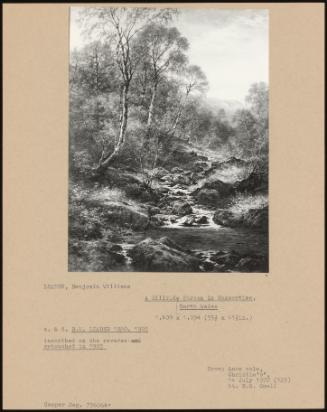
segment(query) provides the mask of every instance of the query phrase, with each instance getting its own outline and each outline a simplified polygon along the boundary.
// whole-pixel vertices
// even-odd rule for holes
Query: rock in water
[[[196,217],[193,215],[189,216],[187,216],[182,224],[184,226],[192,226],[196,223],[195,221]]]
[[[182,226],[192,226],[197,225],[208,224],[208,220],[207,216],[203,216],[189,215],[191,216],[187,216],[182,224],[184,225]]]
[[[208,218],[208,217],[204,215],[202,216],[197,216],[195,219],[195,223],[198,224],[207,224],[209,223]]]
[[[199,268],[200,261],[189,252],[177,245],[167,237],[163,237],[158,240],[153,240],[152,238],[148,238],[137,244],[129,253],[134,263],[135,270],[150,272],[152,271],[157,272],[196,272],[200,271]]]

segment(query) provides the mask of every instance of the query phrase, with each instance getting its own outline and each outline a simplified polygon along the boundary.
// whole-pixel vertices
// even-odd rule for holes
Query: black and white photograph
[[[69,165],[68,268],[70,272],[157,272],[216,273],[269,273],[268,199],[269,153],[269,12],[264,9],[234,9],[139,7],[117,7],[70,7],[69,125]]]

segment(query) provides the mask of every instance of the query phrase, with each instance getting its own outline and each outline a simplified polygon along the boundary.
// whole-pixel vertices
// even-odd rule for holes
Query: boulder
[[[172,173],[183,173],[183,169],[182,169],[178,167],[173,167],[171,170]]]
[[[197,173],[203,172],[205,169],[205,167],[204,167],[200,164],[196,165],[194,165],[193,171]]]
[[[211,256],[211,260],[221,266],[225,269],[233,269],[235,266],[239,261],[241,257],[241,255],[235,251],[231,250],[232,251],[219,251]]]
[[[194,163],[195,166],[199,166],[203,168],[203,169],[208,167],[208,163],[206,161],[198,160]]]
[[[190,177],[185,175],[177,174],[172,176],[172,183],[183,185],[188,185],[192,182]]]
[[[116,252],[109,251],[110,258],[112,262],[116,264],[120,264],[124,263],[126,259],[125,256],[120,253],[116,253]]]
[[[117,223],[121,226],[129,227],[135,230],[144,230],[148,227],[149,223],[149,217],[144,213],[138,210],[132,206],[116,203],[103,205],[102,211],[104,216],[108,223]]]
[[[150,272],[195,272],[199,271],[199,267],[200,261],[188,251],[183,249],[167,238],[165,237],[158,240],[154,240],[151,238],[147,238],[133,247],[129,252],[133,262],[135,270]]]
[[[172,176],[168,174],[166,176],[165,174],[162,178],[161,176],[161,180],[167,183],[171,183],[172,181]]]
[[[154,206],[150,206],[148,209],[148,214],[151,216],[159,214],[161,210],[159,207]]]
[[[262,231],[268,231],[268,206],[263,208],[255,209],[250,209],[244,212],[235,212],[231,210],[217,209],[213,217],[213,221],[217,224],[224,226],[233,227],[242,226],[256,229]]]
[[[182,224],[184,225],[182,226],[192,226],[197,225],[208,224],[208,220],[207,216],[203,216],[191,215],[186,217]]]
[[[187,215],[192,214],[192,209],[191,205],[187,202],[179,201],[175,201],[172,205],[172,213],[179,216],[183,216]]]
[[[188,215],[184,221],[183,221],[182,225],[185,226],[193,226],[195,223],[195,216],[193,215],[189,216]]]
[[[209,181],[205,183],[202,187],[202,188],[207,189],[213,189],[217,191],[220,196],[220,197],[224,197],[229,196],[234,193],[234,189],[232,185],[228,183],[222,182],[223,181],[216,179],[218,180]]]
[[[266,206],[266,207],[258,209],[250,209],[244,216],[243,220],[243,224],[248,227],[252,227],[263,231],[267,231],[268,229],[268,206]]]
[[[213,189],[201,188],[196,192],[195,197],[198,203],[209,206],[218,206],[223,207],[228,205],[229,200],[229,196],[226,197],[221,195],[217,190]]]
[[[166,169],[162,167],[159,167],[152,170],[152,176],[156,177],[156,178],[160,179],[167,175],[169,173]]]
[[[219,199],[219,195],[216,190],[212,189],[201,189],[196,193],[195,197],[197,201],[201,204],[208,205],[216,205]]]
[[[216,224],[224,226],[232,227],[236,227],[242,225],[243,221],[243,217],[242,215],[229,210],[223,209],[217,209],[215,213],[214,212],[213,220]]]
[[[169,192],[169,188],[162,186],[160,187],[159,187],[156,189],[159,194],[164,194]]]
[[[197,159],[201,161],[206,162],[208,161],[208,157],[203,155],[197,155]]]
[[[169,221],[169,217],[168,215],[160,214],[156,214],[152,216],[151,215],[150,221],[152,225],[157,226],[161,226],[165,225]]]
[[[93,253],[93,257],[98,256],[98,260],[103,262],[104,268],[108,269],[108,267],[114,268],[121,264],[125,263],[126,259],[122,253],[124,249],[119,245],[115,244],[111,244],[111,242],[99,241]]]
[[[210,223],[208,221],[208,217],[204,215],[202,216],[196,216],[195,219],[195,223],[198,224],[206,224]]]
[[[123,250],[122,246],[117,244],[112,245],[109,249],[109,252],[117,253],[121,253]]]
[[[232,185],[218,180],[214,180],[212,181],[208,181],[204,183],[201,187],[197,189],[191,194],[196,197],[198,201],[202,202],[205,204],[211,204],[216,203],[217,200],[222,200],[228,198],[234,194],[234,189]]]
[[[177,190],[173,192],[175,194],[173,195],[180,196],[185,196],[185,192],[181,190]]]

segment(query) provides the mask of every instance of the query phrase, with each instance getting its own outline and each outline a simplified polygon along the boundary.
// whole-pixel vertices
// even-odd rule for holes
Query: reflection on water
[[[268,243],[267,234],[238,228],[236,229],[218,226],[214,227],[202,225],[201,227],[177,228],[164,227],[150,230],[144,233],[134,234],[132,238],[128,241],[129,244],[136,243],[148,237],[155,239],[165,236],[169,237],[173,241],[187,249],[204,251],[209,250],[233,250],[242,253],[252,253],[268,255]]]

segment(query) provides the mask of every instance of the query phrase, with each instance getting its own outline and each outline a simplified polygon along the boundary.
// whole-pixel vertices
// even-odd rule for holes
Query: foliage
[[[174,163],[175,152],[182,142],[190,148],[197,147],[248,160],[253,168],[261,173],[268,174],[268,86],[262,82],[251,85],[245,100],[247,104],[231,117],[222,109],[216,110],[207,103],[205,96],[209,86],[205,74],[199,66],[189,63],[188,54],[189,42],[173,24],[173,18],[179,11],[172,9],[132,8],[100,8],[82,9],[80,17],[80,22],[88,41],[84,49],[72,51],[70,66],[70,169],[71,177],[85,179],[94,172],[104,173],[106,168],[115,167],[142,173],[146,184],[151,184],[150,171],[161,165],[165,167]]]
[[[202,188],[195,199],[216,208],[219,201],[230,208],[227,212],[238,215],[248,226],[264,226],[267,213],[268,161],[268,87],[264,82],[251,85],[242,108],[231,115],[229,111],[209,104],[206,94],[210,86],[202,68],[189,62],[189,41],[173,24],[173,18],[179,11],[172,9],[113,7],[89,7],[81,10],[80,21],[87,43],[83,48],[71,52],[70,67],[69,170],[70,175],[69,206],[69,270],[101,271],[126,269],[126,258],[119,246],[135,231],[145,231],[152,222],[150,215],[175,212],[170,205],[180,194],[172,190],[177,183],[184,190]],[[228,187],[228,197],[221,196],[224,187]],[[216,166],[209,158],[211,154],[218,160]],[[225,160],[228,165],[224,168],[219,159]],[[192,213],[189,204],[186,213]]]
[[[261,209],[268,206],[268,199],[267,195],[259,194],[255,195],[251,195],[247,194],[248,195],[240,194],[236,194],[233,198],[231,202],[231,205],[230,210],[235,213],[239,213],[243,214],[247,213],[250,209]]]

